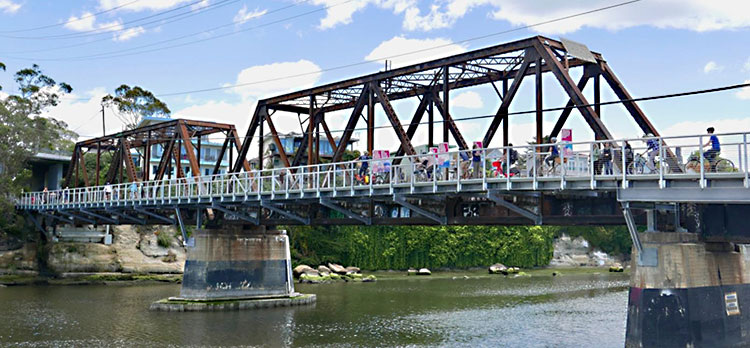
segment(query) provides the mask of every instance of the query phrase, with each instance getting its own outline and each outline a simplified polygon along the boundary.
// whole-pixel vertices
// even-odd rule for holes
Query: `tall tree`
[[[110,94],[102,98],[102,105],[110,107],[115,107],[120,119],[128,129],[132,129],[136,127],[144,117],[168,117],[171,112],[165,103],[153,95],[153,93],[138,86],[131,87],[124,84],[115,89],[114,96]]]
[[[61,95],[73,91],[69,84],[56,82],[42,72],[38,65],[34,65],[30,68],[23,69],[15,73],[14,79],[18,85],[19,94],[14,94],[0,100],[0,239],[4,233],[19,234],[24,233],[23,220],[16,215],[13,200],[29,184],[31,173],[27,166],[30,158],[36,153],[43,150],[52,151],[67,150],[71,148],[75,134],[67,129],[67,124],[53,118],[39,116],[41,112],[58,104]]]

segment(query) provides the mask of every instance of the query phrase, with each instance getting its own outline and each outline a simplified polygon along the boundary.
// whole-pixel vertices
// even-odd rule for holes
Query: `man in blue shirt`
[[[714,127],[707,128],[707,132],[710,136],[708,142],[703,147],[710,147],[709,149],[704,151],[704,156],[711,164],[711,169],[714,170],[714,162],[716,158],[720,154],[721,148],[718,138],[714,133],[715,130]]]
[[[371,159],[370,155],[368,151],[365,151],[358,159],[360,162],[359,175],[362,182],[366,182],[365,176],[367,175],[369,166],[369,162]]]

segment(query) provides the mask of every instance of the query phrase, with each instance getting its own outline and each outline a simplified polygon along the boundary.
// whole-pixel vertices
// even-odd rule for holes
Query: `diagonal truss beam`
[[[539,39],[532,42],[538,53],[544,60],[547,65],[551,67],[552,72],[579,110],[588,124],[595,134],[597,140],[608,139],[614,139],[610,133],[584,96],[580,89],[579,89],[570,76],[552,52],[550,47],[546,45]]]
[[[298,221],[306,225],[310,224],[310,218],[300,216],[291,212],[285,210],[271,203],[265,201],[261,201],[261,206],[272,211],[288,218],[294,220]]]
[[[125,214],[125,213],[114,210],[107,210],[108,213],[118,216],[118,217],[129,221],[140,225],[144,225],[146,224],[146,220],[140,218]]]
[[[168,224],[171,225],[175,224],[175,220],[155,213],[147,211],[147,210],[142,208],[134,207],[134,210],[139,213],[152,217],[158,220]]]
[[[371,225],[371,218],[365,217],[341,206],[337,204],[333,201],[328,198],[323,198],[323,196],[320,200],[320,205],[324,206],[332,210],[339,212],[352,219],[357,220],[367,225]]]
[[[450,131],[457,143],[460,149],[463,150],[468,149],[468,145],[451,116],[448,110],[446,110],[444,105],[442,101],[439,97],[436,92],[433,91],[433,99],[438,110],[440,112]]]
[[[518,70],[509,89],[503,98],[501,104],[492,121],[488,130],[483,139],[482,146],[484,147],[488,147],[498,128],[502,121],[507,123],[509,106],[519,88],[522,81],[527,72],[529,67],[533,60],[532,57],[525,57],[524,61]],[[529,55],[531,51],[527,50],[525,55]]]
[[[403,128],[388,98],[384,92],[380,87],[378,83],[371,83],[370,88],[373,89],[377,97],[378,102],[380,103],[384,110],[401,143],[401,147],[406,155],[415,155],[416,151],[412,145],[410,140]]]
[[[368,96],[370,92],[369,85],[365,85],[356,101],[350,117],[339,141],[339,146],[337,147],[332,159],[332,162],[338,162],[344,154],[346,147],[354,131],[354,129],[359,119],[359,116],[362,112],[369,98]]]
[[[264,116],[267,112],[267,108],[263,102],[259,102],[255,110],[247,131],[241,145],[242,145],[238,152],[238,156],[234,164],[229,164],[233,167],[230,168],[232,172],[239,172],[241,167],[244,166],[243,160],[245,161],[253,138],[258,127],[263,120]],[[262,143],[263,134],[259,134],[259,141]],[[259,158],[261,165],[263,159]]]
[[[420,207],[409,202],[404,196],[400,195],[394,195],[393,200],[397,203],[405,207],[438,223],[442,225],[447,225],[447,216],[439,216],[439,215],[424,209]]]
[[[290,167],[290,163],[288,157],[279,137],[276,129],[269,114],[264,119],[268,125],[272,135],[272,137],[276,145],[281,159],[285,167]],[[262,158],[258,160],[262,161]]]
[[[85,186],[89,186],[89,179],[86,168],[85,161],[85,157],[82,148],[78,147],[78,157],[80,169],[84,180],[84,184]]]
[[[92,219],[87,218],[67,212],[60,210],[57,212],[68,217],[72,220],[76,219],[91,224],[96,224],[96,221]]]
[[[291,166],[294,167],[299,166],[302,160],[306,155],[305,151],[306,152],[309,145],[310,139],[313,135],[311,130],[317,129],[316,128],[323,118],[324,114],[321,110],[314,112],[314,116],[310,118],[308,122],[312,122],[312,126],[308,125],[308,131],[304,132],[303,136],[302,141],[295,154]]]
[[[173,151],[174,144],[176,140],[176,133],[172,138],[168,140],[165,146],[163,146],[163,150],[162,157],[158,166],[156,174],[154,180],[162,180],[163,177],[167,169],[171,163],[171,158]]]
[[[572,112],[574,108],[574,102],[571,97],[567,103],[564,110],[562,111],[551,132],[549,137],[556,137],[559,133]],[[587,84],[590,79],[595,75],[592,71],[594,65],[588,65],[584,67],[584,72],[582,76],[577,85],[577,88],[582,91],[583,91]]]
[[[233,125],[228,135],[232,137],[232,141],[235,147],[238,152],[238,157],[237,161],[241,164],[245,171],[249,172],[251,170],[250,165],[245,156],[239,156],[240,152],[243,149],[238,132]],[[229,163],[229,166],[232,166],[232,163]],[[223,154],[222,157],[223,159]]]
[[[189,134],[185,123],[182,119],[178,126],[178,130],[180,134],[182,141],[182,146],[184,147],[186,154],[190,167],[191,173],[193,177],[201,176],[199,164],[196,155],[195,150],[192,143],[192,138]]]
[[[220,166],[227,149],[227,147],[229,144],[230,139],[226,138],[219,152],[219,154],[216,162],[213,169],[212,174],[215,175],[219,173]]]
[[[493,191],[487,191],[487,198],[493,201],[498,205],[503,207],[518,214],[533,221],[537,225],[542,225],[542,216],[533,213],[512,203],[505,200],[504,197]]]
[[[119,224],[119,221],[116,220],[110,217],[107,217],[90,211],[83,209],[78,210],[82,213],[98,219],[105,222],[112,224]]]
[[[255,225],[259,225],[259,219],[248,214],[245,214],[241,212],[231,210],[221,205],[216,202],[212,203],[212,208],[213,208],[222,212],[225,214],[230,215],[235,217],[249,222]]]
[[[424,94],[420,102],[410,123],[406,133],[407,137],[411,140],[415,134],[418,127],[428,107],[432,102],[430,94]],[[403,148],[400,147],[397,151],[395,155],[397,157],[403,156],[404,152]],[[394,164],[399,164],[402,160],[399,158],[395,160]]]

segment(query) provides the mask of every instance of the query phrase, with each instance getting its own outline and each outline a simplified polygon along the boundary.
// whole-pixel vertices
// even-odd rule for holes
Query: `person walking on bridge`
[[[103,189],[105,197],[105,200],[109,201],[110,199],[111,201],[112,193],[112,186],[108,183],[110,182],[106,182],[104,187]]]

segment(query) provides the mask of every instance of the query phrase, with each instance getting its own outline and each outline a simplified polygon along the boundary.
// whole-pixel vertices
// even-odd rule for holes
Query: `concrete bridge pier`
[[[294,287],[290,259],[289,239],[285,231],[268,230],[263,226],[258,226],[251,229],[230,225],[212,229],[199,229],[194,232],[194,242],[188,248],[180,296],[158,301],[151,305],[151,310],[168,311],[205,311],[250,309],[310,304],[315,302],[315,295],[305,295],[294,292]]]
[[[700,241],[697,233],[661,232],[639,233],[642,244],[641,253],[635,247],[633,251],[633,262],[629,295],[626,341],[626,347],[742,347],[750,345],[750,245],[729,243],[708,243]]]

